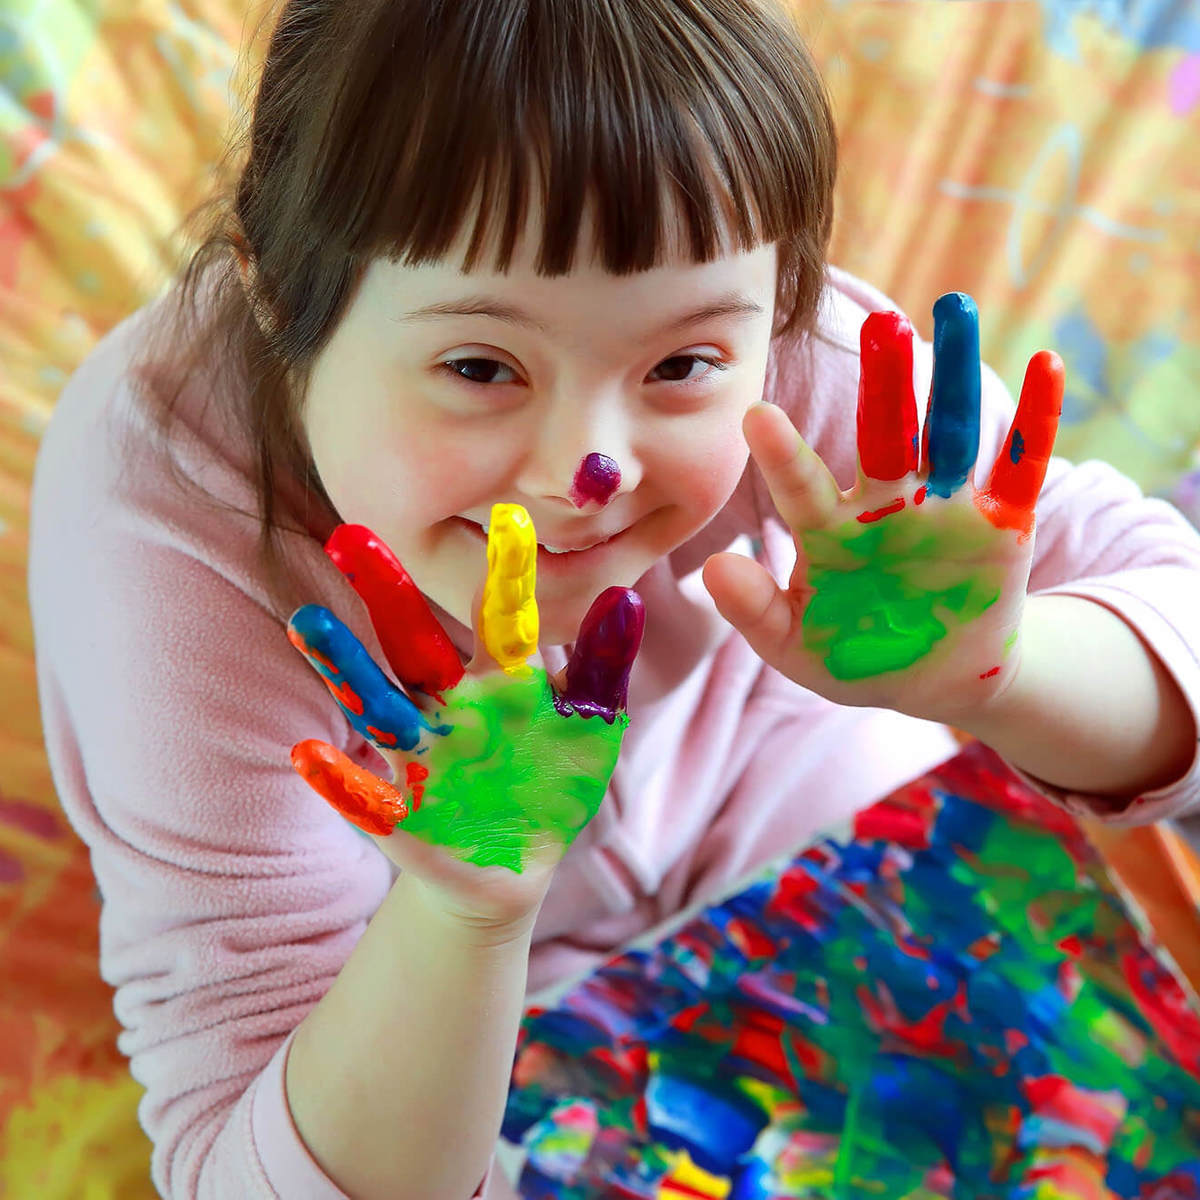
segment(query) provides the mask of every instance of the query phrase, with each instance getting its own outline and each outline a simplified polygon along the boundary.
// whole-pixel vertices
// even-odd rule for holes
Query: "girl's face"
[[[632,586],[655,562],[697,533],[726,503],[744,470],[748,453],[740,428],[743,413],[762,394],[774,311],[777,251],[773,243],[697,266],[676,247],[664,266],[623,278],[577,258],[572,274],[551,279],[535,275],[528,233],[538,215],[533,212],[508,274],[460,273],[465,238],[439,264],[416,267],[373,260],[341,323],[315,362],[304,421],[317,471],[344,521],[366,525],[386,541],[427,597],[469,627],[472,601],[487,571],[483,528],[495,502],[519,503],[529,511],[539,540],[536,592],[544,644],[572,643],[590,602],[608,585]],[[590,246],[591,228],[586,222],[580,244]]]

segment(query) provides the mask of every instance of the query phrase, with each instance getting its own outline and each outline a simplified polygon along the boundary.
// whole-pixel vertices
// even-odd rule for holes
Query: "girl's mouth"
[[[622,539],[628,532],[628,528],[587,548],[578,550],[559,550],[549,548],[539,541],[538,546],[538,568],[553,573],[566,568],[574,570],[584,565],[590,565],[601,558],[609,548]],[[452,520],[465,528],[486,547],[487,534],[480,524],[456,515]]]

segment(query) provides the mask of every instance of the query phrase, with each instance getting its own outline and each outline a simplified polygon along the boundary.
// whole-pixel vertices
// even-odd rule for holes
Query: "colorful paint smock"
[[[42,718],[56,788],[73,826],[88,845],[102,900],[101,966],[125,1029],[119,1044],[147,1091],[140,1115],[153,1142],[152,1178],[164,1195],[343,1199],[306,1152],[286,1109],[282,1073],[293,1029],[329,986],[394,880],[388,860],[296,774],[288,750],[305,737],[325,740],[373,770],[384,767],[286,637],[257,566],[251,453],[228,443],[228,426],[211,399],[234,384],[213,374],[186,380],[175,458],[243,516],[174,488],[165,464],[150,454],[147,420],[135,405],[128,370],[154,305],[126,320],[101,341],[63,391],[40,447],[33,493],[29,579]],[[786,581],[794,548],[752,464],[728,505],[706,528],[635,583],[646,605],[645,637],[628,686],[629,729],[606,797],[559,867],[535,928],[528,986],[533,990],[600,962],[627,940],[952,756],[958,748],[946,728],[883,710],[836,707],[768,670],[718,616],[699,578],[706,556],[724,548],[753,556]],[[1194,707],[1200,704],[1200,534],[1107,465],[1053,460],[1042,494],[1031,589],[1090,596],[1126,618],[1160,656]],[[784,408],[845,489],[854,483],[859,330],[868,312],[896,308],[886,296],[837,271],[823,318],[826,334],[845,347],[775,345],[764,394]],[[339,615],[380,663],[385,661],[361,604],[322,546],[329,533],[294,481],[281,483],[296,529],[283,537],[308,581],[296,603],[322,604]],[[984,370],[980,463],[993,463],[1015,408],[1007,388]],[[1121,807],[1146,819],[1200,807],[1196,768],[1181,782]],[[930,347],[915,346],[918,403],[928,395]],[[566,648],[542,647],[546,670],[563,666]],[[462,650],[470,631],[437,613]],[[158,368],[158,384],[172,383],[169,361]],[[1054,795],[1079,810],[1089,798]]]

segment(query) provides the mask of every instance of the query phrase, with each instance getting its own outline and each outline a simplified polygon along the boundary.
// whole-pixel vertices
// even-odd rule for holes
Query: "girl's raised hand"
[[[858,480],[845,494],[780,409],[762,403],[748,410],[743,431],[779,512],[796,537],[797,561],[787,590],[780,589],[767,571],[750,559],[727,553],[715,555],[705,565],[704,580],[721,614],[740,631],[762,659],[794,681],[840,704],[889,708],[919,717],[950,722],[1002,693],[1016,674],[1021,648],[1019,634],[1033,553],[1034,509],[1053,449],[1063,393],[1063,367],[1057,354],[1041,350],[1029,362],[1017,410],[1004,445],[982,491],[969,479],[979,449],[981,378],[977,308],[969,296],[951,292],[935,303],[934,374],[923,436],[919,438],[913,380],[912,326],[900,313],[872,312],[862,327],[858,413]]]
[[[596,599],[583,620],[571,659],[556,681],[526,660],[537,649],[538,617],[534,591],[537,545],[532,520],[520,505],[494,505],[488,537],[486,582],[475,604],[476,652],[467,668],[404,568],[381,540],[363,526],[341,525],[330,538],[325,549],[365,601],[385,654],[402,687],[392,684],[356,638],[329,610],[315,604],[301,607],[289,618],[288,637],[321,676],[354,727],[375,746],[393,769],[393,783],[382,780],[328,744],[312,738],[293,747],[292,764],[308,783],[350,821],[371,835],[393,862],[417,876],[447,912],[471,921],[503,922],[536,907],[563,852],[595,814],[606,790],[629,718],[624,710],[628,677],[644,628],[643,602],[634,590],[612,586]]]

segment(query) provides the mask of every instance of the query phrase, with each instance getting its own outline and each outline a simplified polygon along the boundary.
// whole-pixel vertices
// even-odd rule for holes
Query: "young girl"
[[[822,87],[793,24],[773,0],[288,0],[272,36],[240,165],[179,285],[111,331],[65,388],[39,454],[33,499],[30,586],[46,742],[63,807],[88,845],[102,898],[101,953],[153,1146],[152,1177],[163,1196],[452,1199],[506,1194],[492,1159],[525,991],[598,963],[622,943],[955,753],[948,723],[992,745],[1026,781],[1075,812],[1147,822],[1200,805],[1195,716],[1200,699],[1200,539],[1177,512],[1105,465],[1050,459],[1062,370],[1051,353],[1032,361],[1019,415],[999,377],[979,364],[974,306],[953,294],[935,308],[937,358],[884,295],[827,264],[835,137]]]

